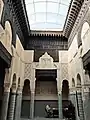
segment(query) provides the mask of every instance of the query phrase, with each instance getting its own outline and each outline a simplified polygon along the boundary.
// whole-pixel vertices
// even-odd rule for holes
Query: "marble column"
[[[62,119],[63,118],[62,105],[62,92],[59,92],[58,95],[58,100],[59,112],[59,118]]]
[[[34,102],[35,92],[33,91],[31,91],[31,107],[30,105],[31,109],[30,112],[31,114],[30,115],[33,120],[34,116]]]
[[[15,120],[20,120],[21,118],[21,110],[22,98],[22,90],[20,89],[19,88],[17,92],[16,103],[15,116]]]
[[[15,109],[16,97],[16,91],[12,91],[10,97],[10,104],[8,114],[8,120],[14,120],[15,114]]]
[[[36,82],[35,73],[35,68],[33,66],[32,71],[32,72],[30,84],[31,95],[31,99],[30,110],[30,118],[33,119],[34,117],[34,104],[35,92],[35,80]]]
[[[2,104],[1,116],[1,120],[7,120],[8,107],[9,99],[10,94],[10,90],[6,91],[4,91],[3,99]]]
[[[8,106],[10,93],[10,80],[9,82],[10,69],[6,68],[5,70],[5,74],[4,85],[4,90],[2,104],[1,115],[0,119],[3,120],[7,120]]]

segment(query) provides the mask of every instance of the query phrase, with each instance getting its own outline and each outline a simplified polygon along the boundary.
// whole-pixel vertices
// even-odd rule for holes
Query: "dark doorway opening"
[[[30,118],[30,101],[31,97],[30,86],[30,82],[27,78],[27,80],[25,80],[22,94],[22,100],[21,113],[21,117],[24,118]]]
[[[57,71],[55,70],[36,70],[36,77],[35,92],[35,101],[34,112],[34,116],[37,117],[48,117],[47,114],[46,110],[45,109],[47,105],[49,105],[51,109],[56,108],[58,108],[58,102],[57,87],[57,80],[56,82]],[[54,116],[49,116],[52,117]]]
[[[67,80],[63,80],[62,87],[62,103],[63,117],[66,118],[67,118],[71,120],[75,120],[75,108],[71,101],[69,99],[69,84]]]
[[[63,80],[62,87],[62,100],[68,100],[69,94],[69,85],[67,80]]]

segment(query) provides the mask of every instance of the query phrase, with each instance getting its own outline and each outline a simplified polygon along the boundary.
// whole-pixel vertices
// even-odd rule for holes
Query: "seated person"
[[[52,110],[49,105],[46,105],[45,110],[47,113],[47,117],[50,117],[48,118],[52,117],[53,113]]]

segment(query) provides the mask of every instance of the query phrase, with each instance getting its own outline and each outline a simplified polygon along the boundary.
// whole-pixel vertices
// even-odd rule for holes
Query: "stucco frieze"
[[[24,72],[24,79],[29,79],[30,81],[31,77],[31,64],[30,63],[26,63],[25,65]]]
[[[57,67],[55,63],[54,65],[53,59],[46,51],[44,55],[43,55],[39,58],[39,62],[36,66],[36,69],[57,69]]]

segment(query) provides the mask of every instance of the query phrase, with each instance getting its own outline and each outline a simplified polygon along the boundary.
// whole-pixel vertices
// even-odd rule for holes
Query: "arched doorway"
[[[62,85],[62,100],[68,100],[69,94],[69,84],[67,80],[63,80]]]
[[[81,86],[81,77],[79,73],[77,75],[77,86]]]
[[[36,77],[35,92],[35,101],[34,112],[34,116],[37,117],[51,117],[49,116],[48,116],[46,110],[45,112],[46,105],[49,105],[51,109],[56,108],[57,110],[58,106],[58,98],[57,87],[57,83],[56,79],[57,75],[57,70],[47,70],[40,69],[36,70]],[[52,116],[54,117],[58,117],[58,113],[56,116]],[[38,109],[39,107],[39,111]]]
[[[24,82],[24,85],[22,93],[22,100],[21,113],[21,117],[24,118],[30,118],[30,101],[31,97],[30,86],[30,82],[27,78]]]
[[[65,118],[67,118],[73,120],[71,119],[75,120],[75,108],[71,101],[70,99],[69,101],[69,85],[68,80],[63,80],[62,85],[62,102],[63,116]],[[75,85],[74,82],[73,84]]]

